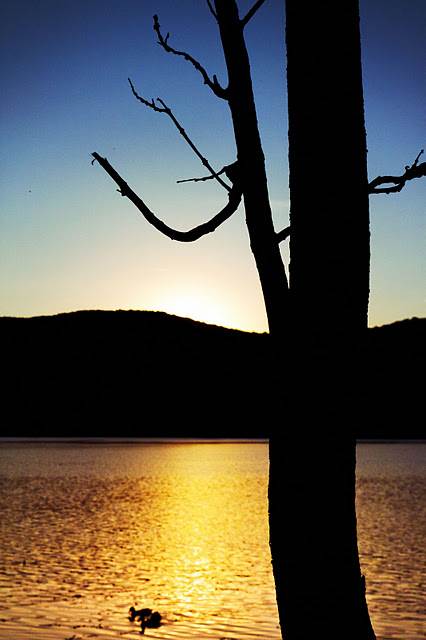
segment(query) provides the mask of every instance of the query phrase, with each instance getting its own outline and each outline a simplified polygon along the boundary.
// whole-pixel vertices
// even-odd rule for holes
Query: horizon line
[[[103,312],[108,313],[125,312],[158,313],[164,314],[171,317],[187,320],[208,326],[223,328],[232,331],[237,331],[245,333],[254,333],[260,335],[269,335],[269,330],[261,331],[244,329],[208,322],[190,317],[171,313],[162,310],[144,309],[135,309],[131,308],[125,309],[93,309],[76,309],[72,311],[64,311],[55,313],[26,316],[0,316],[0,319],[24,319],[51,318],[63,315],[70,315],[76,313],[86,313]],[[413,316],[403,318],[379,325],[368,325],[367,329],[379,328],[392,325],[400,322],[404,322],[412,320],[425,320],[426,317],[420,316]]]

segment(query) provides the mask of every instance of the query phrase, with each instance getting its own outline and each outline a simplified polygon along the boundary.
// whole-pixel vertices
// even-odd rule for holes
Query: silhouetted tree
[[[418,164],[419,156],[403,175],[379,177],[368,185],[361,66],[358,0],[319,2],[315,0],[286,0],[286,26],[288,97],[289,109],[290,227],[277,232],[274,228],[268,192],[264,156],[259,135],[244,28],[266,0],[258,0],[244,18],[240,18],[235,0],[207,0],[208,7],[218,23],[228,74],[226,89],[188,53],[174,49],[162,34],[157,15],[153,18],[160,45],[169,53],[185,58],[202,76],[205,84],[221,99],[228,101],[233,124],[238,160],[215,172],[162,99],[149,102],[139,95],[129,78],[132,93],[143,105],[169,116],[210,174],[197,180],[216,179],[228,193],[228,202],[211,220],[187,232],[177,231],[162,223],[108,162],[96,153],[92,154],[118,185],[121,195],[128,197],[155,228],[175,240],[192,241],[214,230],[235,212],[243,198],[251,247],[258,270],[275,354],[270,379],[277,378],[276,365],[285,361],[292,378],[287,390],[276,384],[266,420],[279,427],[272,427],[270,453],[270,523],[272,556],[283,637],[289,640],[316,638],[355,640],[374,638],[365,598],[365,581],[361,575],[357,546],[355,506],[355,425],[362,416],[363,378],[362,346],[367,326],[369,286],[369,194],[399,191],[409,179],[426,175],[426,164]],[[290,236],[290,291],[278,244]],[[307,164],[307,153],[314,150],[319,162]]]
[[[286,36],[289,131],[290,223],[291,341],[287,354],[291,375],[288,404],[290,423],[286,430],[272,437],[270,475],[271,543],[281,622],[285,638],[314,638],[321,634],[329,639],[357,640],[374,637],[368,614],[357,549],[355,506],[355,432],[362,395],[359,386],[364,373],[356,358],[366,330],[369,289],[369,211],[358,5],[358,0],[331,0],[327,2],[286,0]],[[307,153],[319,161],[307,169]]]

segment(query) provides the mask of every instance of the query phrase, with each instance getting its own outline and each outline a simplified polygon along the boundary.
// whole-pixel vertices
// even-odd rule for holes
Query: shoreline
[[[117,437],[39,437],[17,437],[0,437],[0,445],[5,444],[55,444],[120,445],[137,444],[135,445],[154,444],[252,444],[258,443],[263,444],[269,444],[269,438],[215,438],[171,437],[147,437],[141,438],[131,437],[127,438]],[[416,438],[360,438],[355,440],[357,444],[426,444],[426,439]]]

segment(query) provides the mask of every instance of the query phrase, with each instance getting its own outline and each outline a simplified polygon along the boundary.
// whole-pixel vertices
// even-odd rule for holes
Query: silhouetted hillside
[[[265,419],[265,408],[271,400],[268,382],[270,341],[268,334],[257,334],[227,329],[157,312],[137,311],[81,311],[61,315],[30,318],[0,318],[2,348],[4,436],[128,436],[267,437],[270,426]],[[359,437],[421,437],[422,383],[425,320],[413,319],[369,330],[369,403],[372,409],[369,424],[360,425]],[[275,376],[281,375],[285,386],[286,367],[283,362],[283,370],[274,371]],[[285,430],[285,410],[279,418]]]
[[[147,436],[216,435],[226,437],[240,432],[263,431],[257,420],[252,420],[261,409],[266,389],[258,385],[257,365],[265,356],[265,336],[229,330],[158,312],[118,311],[81,311],[57,316],[29,318],[0,318],[0,324],[4,351],[3,368],[7,374],[6,393],[9,406],[7,428],[11,435],[97,435]]]
[[[386,438],[390,437],[405,438],[425,438],[425,337],[426,319],[413,318],[370,329],[368,335],[368,387],[369,391],[368,402],[371,407],[371,417],[370,424],[360,426],[360,437],[369,437]]]

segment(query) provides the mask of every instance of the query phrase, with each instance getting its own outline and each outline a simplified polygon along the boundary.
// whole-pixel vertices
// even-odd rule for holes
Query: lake
[[[162,613],[162,626],[144,631],[147,638],[217,640],[281,639],[268,543],[268,442],[179,443],[175,442],[101,443],[4,443],[0,443],[0,640],[140,639],[140,625],[127,619],[129,606],[149,607]],[[425,577],[425,532],[426,444],[374,444],[360,443],[358,449],[357,509],[361,563],[367,579],[369,609],[378,640],[425,640],[422,585]]]

